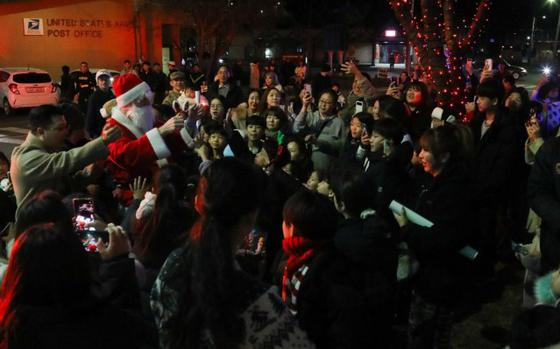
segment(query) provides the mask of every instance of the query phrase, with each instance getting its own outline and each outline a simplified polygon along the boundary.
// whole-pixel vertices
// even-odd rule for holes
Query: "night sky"
[[[352,23],[383,28],[396,23],[392,12],[387,1],[383,0],[366,1],[362,0],[287,0],[286,9],[297,18],[299,23],[306,23],[311,19],[315,27],[339,21],[342,13],[347,17],[345,23]],[[485,36],[494,38],[500,42],[511,40],[512,34],[518,32],[522,37],[530,34],[533,15],[537,18],[536,25],[537,29],[547,30],[554,34],[560,8],[560,0],[556,0],[558,4],[548,4],[546,0],[493,0],[491,13],[488,25],[485,31]],[[455,0],[458,15],[467,19],[472,18],[477,1],[471,0]],[[309,9],[316,15],[309,16]],[[542,19],[543,14],[548,18]]]

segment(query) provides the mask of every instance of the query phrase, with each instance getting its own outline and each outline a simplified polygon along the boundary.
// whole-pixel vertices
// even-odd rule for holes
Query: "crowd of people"
[[[329,65],[311,77],[303,61],[290,73],[293,79],[282,79],[267,65],[261,77],[259,64],[251,62],[250,86],[234,81],[229,67],[221,66],[211,80],[196,65],[189,71],[173,70],[165,77],[159,65],[145,62],[136,70],[125,60],[123,72],[111,82],[110,72],[99,70],[93,78],[84,61],[79,74],[63,105],[34,107],[29,113],[29,132],[24,143],[14,149],[10,159],[0,156],[0,176],[9,179],[0,192],[1,217],[4,228],[0,297],[0,348],[450,348],[454,320],[460,315],[475,313],[496,287],[496,262],[517,257],[526,269],[522,313],[513,320],[510,348],[542,348],[559,343],[560,252],[560,145],[555,109],[560,85],[552,78],[544,79],[533,97],[502,71],[483,71],[480,78],[465,70],[474,103],[466,103],[466,118],[438,103],[438,91],[424,80],[420,69],[401,75],[379,96],[370,77],[350,61],[340,67],[354,81],[347,95],[331,79]]]

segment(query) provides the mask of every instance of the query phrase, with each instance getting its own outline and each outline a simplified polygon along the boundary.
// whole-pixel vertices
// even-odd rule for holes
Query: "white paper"
[[[435,224],[425,218],[414,211],[394,200],[390,203],[389,207],[392,212],[400,215],[404,211],[409,221],[419,226],[430,228]],[[467,245],[458,251],[458,253],[467,258],[474,261],[478,255],[478,251],[471,246]]]
[[[423,227],[431,228],[434,224],[430,221],[425,218],[414,211],[394,200],[390,203],[389,207],[391,211],[397,214],[402,214],[404,208],[406,216],[410,222]]]

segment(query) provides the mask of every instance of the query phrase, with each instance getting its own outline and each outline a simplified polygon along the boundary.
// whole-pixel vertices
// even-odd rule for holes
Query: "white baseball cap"
[[[104,75],[109,77],[110,79],[111,77],[111,75],[108,71],[104,70],[100,70],[98,71],[97,71],[95,76],[96,80],[100,78],[100,77]]]

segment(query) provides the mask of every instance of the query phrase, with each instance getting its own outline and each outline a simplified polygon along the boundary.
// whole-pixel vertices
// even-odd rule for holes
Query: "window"
[[[22,73],[14,74],[13,81],[17,83],[50,83],[51,81],[49,74],[45,73],[40,73],[31,72],[27,73]]]

